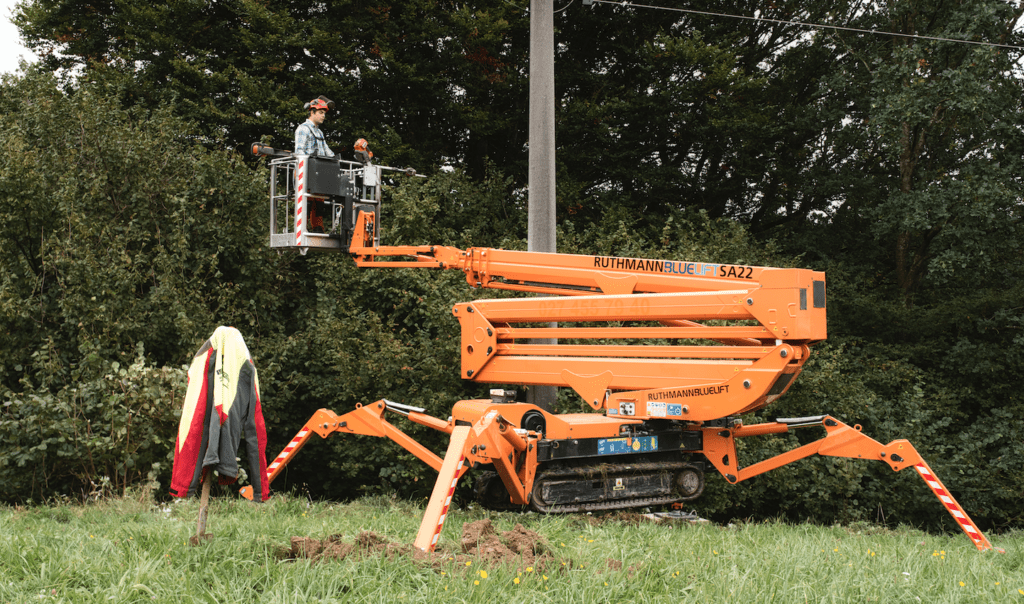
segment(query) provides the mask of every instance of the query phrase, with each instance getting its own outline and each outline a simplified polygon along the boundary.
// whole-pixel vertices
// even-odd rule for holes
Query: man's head
[[[334,109],[334,102],[323,96],[319,97],[305,104],[304,108],[309,112],[309,119],[318,126],[322,124],[328,111]]]

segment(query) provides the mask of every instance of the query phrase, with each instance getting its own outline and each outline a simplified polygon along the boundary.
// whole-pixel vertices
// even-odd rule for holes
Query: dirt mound
[[[373,555],[391,556],[406,555],[434,566],[440,566],[473,558],[479,559],[487,566],[497,566],[510,565],[517,568],[536,567],[541,570],[552,560],[544,540],[540,535],[518,524],[511,530],[498,535],[489,519],[464,524],[460,542],[461,554],[439,550],[428,553],[419,551],[410,545],[394,543],[375,533],[367,531],[361,532],[352,543],[346,543],[341,535],[333,535],[321,540],[309,537],[291,537],[289,548],[280,548],[277,553],[278,559],[340,560],[352,555],[360,556]]]
[[[381,555],[390,556],[409,553],[413,550],[412,546],[404,545],[388,542],[384,537],[372,532],[364,531],[357,536],[353,543],[345,543],[341,535],[333,535],[322,540],[306,537],[292,537],[290,541],[290,548],[280,550],[277,555],[281,559],[293,559],[306,558],[314,560],[331,559],[340,560],[352,555]]]
[[[547,552],[547,546],[544,540],[538,533],[529,530],[518,524],[511,530],[498,535],[489,519],[484,519],[464,525],[461,541],[462,552],[477,557],[490,567],[510,564],[516,567],[534,567],[543,568],[552,558]]]

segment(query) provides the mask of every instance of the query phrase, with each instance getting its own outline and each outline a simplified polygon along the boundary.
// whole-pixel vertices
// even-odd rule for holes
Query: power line
[[[598,0],[584,0],[584,5],[598,3],[617,5],[625,7],[644,8],[707,16],[712,16],[802,26],[875,35],[884,35],[922,40],[939,41],[993,47],[1005,48],[1024,51],[1024,47],[1012,45],[968,40],[946,38],[872,30],[787,20],[775,19],[696,10],[638,4],[626,1]]]

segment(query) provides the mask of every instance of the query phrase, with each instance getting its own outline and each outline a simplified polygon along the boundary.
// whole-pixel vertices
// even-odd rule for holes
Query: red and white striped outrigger
[[[937,496],[960,527],[980,551],[994,549],[992,545],[932,471],[926,462],[922,460],[913,466],[936,496]]]
[[[497,470],[518,486],[511,495],[511,502],[522,505],[528,504],[536,465],[536,433],[516,429],[495,411],[488,412],[470,426],[446,422],[423,413],[421,409],[383,400],[366,406],[358,405],[352,412],[339,416],[326,409],[319,409],[268,467],[268,482],[272,482],[314,433],[324,438],[335,432],[390,438],[425,463],[439,472],[414,544],[423,551],[433,551],[436,547],[458,482],[473,463],[494,464]],[[443,460],[384,419],[385,410],[396,412],[417,423],[448,433],[451,437]],[[247,486],[239,491],[244,498],[252,499],[252,488]]]

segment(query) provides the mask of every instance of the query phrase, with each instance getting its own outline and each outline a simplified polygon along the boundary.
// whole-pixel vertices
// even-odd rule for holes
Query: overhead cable
[[[1003,48],[1024,51],[1024,47],[1012,45],[960,39],[946,38],[855,28],[798,21],[776,19],[697,10],[639,4],[625,1],[599,0],[585,0],[583,4],[593,4],[597,3],[617,5],[625,7],[654,9],[698,15],[731,18],[781,24],[795,25],[815,28],[836,30],[875,35],[883,35],[921,40],[937,41]]]

